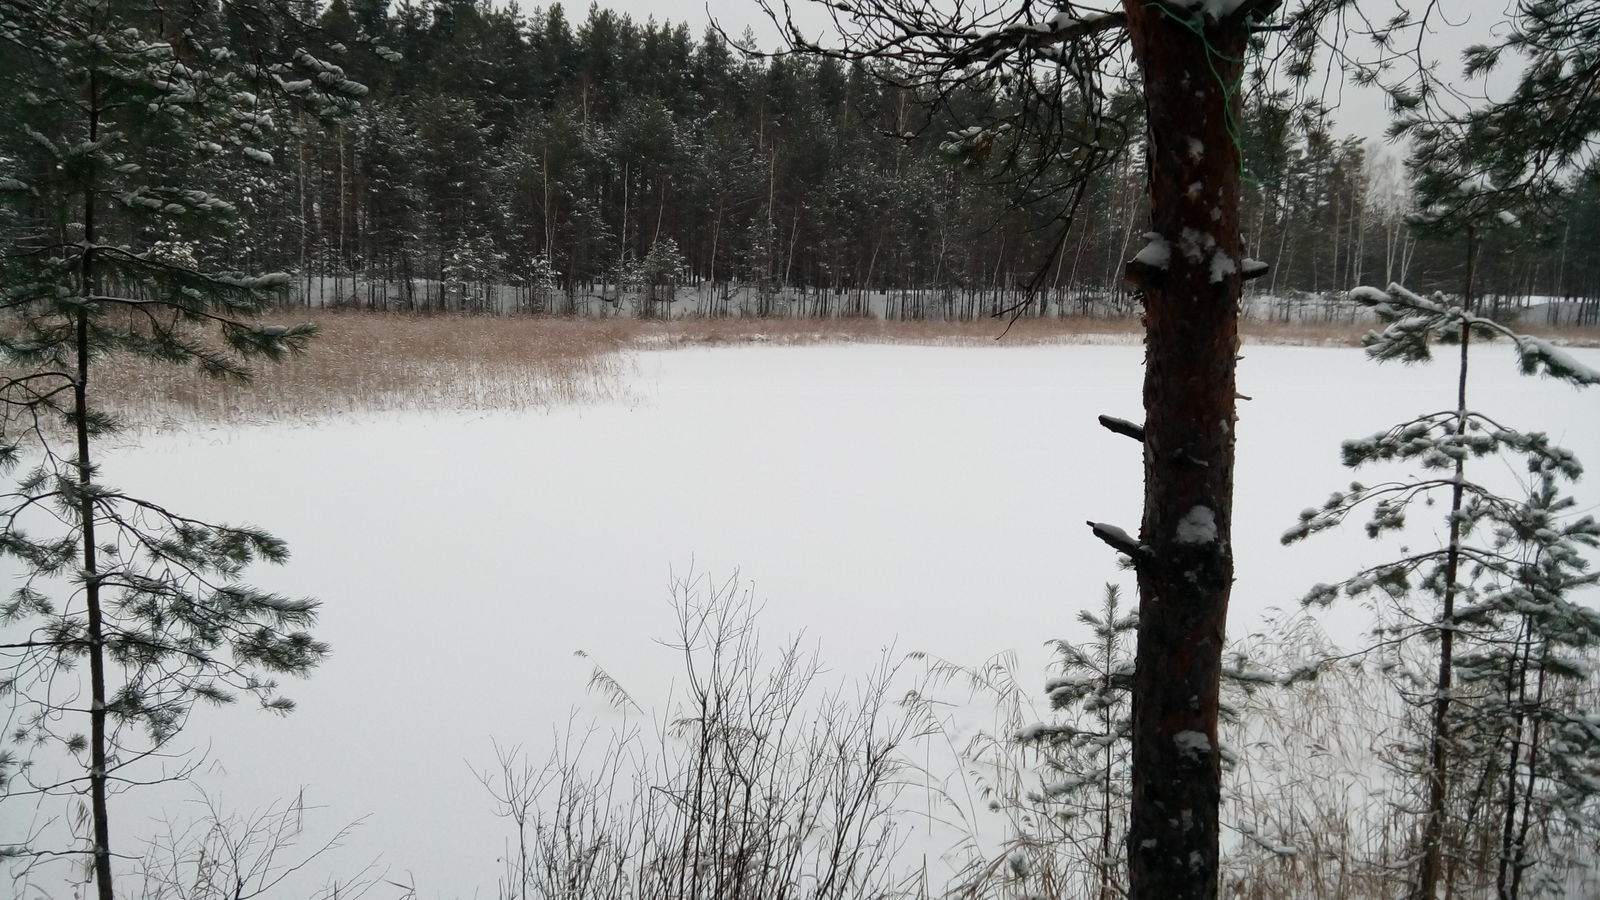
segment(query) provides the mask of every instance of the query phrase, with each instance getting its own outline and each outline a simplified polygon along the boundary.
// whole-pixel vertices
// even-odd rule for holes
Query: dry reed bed
[[[1098,318],[983,320],[977,322],[695,318],[651,322],[620,318],[484,317],[301,309],[273,315],[273,321],[315,321],[322,331],[306,353],[278,365],[258,364],[259,378],[244,384],[218,382],[194,372],[131,359],[109,359],[98,378],[103,400],[136,427],[166,427],[192,421],[233,423],[309,420],[336,415],[404,410],[519,410],[610,401],[627,398],[628,351],[713,346],[849,343],[991,346],[1138,342],[1142,329],[1138,319]],[[1241,324],[1246,342],[1354,347],[1366,325],[1342,323],[1277,323],[1247,321]],[[1565,329],[1554,335],[1574,344],[1600,346],[1600,329]]]
[[[311,419],[347,413],[405,410],[514,410],[602,402],[624,397],[628,360],[619,352],[631,346],[633,330],[620,320],[483,319],[460,316],[425,317],[364,312],[297,311],[269,317],[276,321],[314,321],[321,330],[306,352],[278,364],[256,363],[256,377],[245,383],[218,381],[194,371],[125,358],[109,360],[98,378],[103,400],[135,425],[158,426],[187,420],[245,422]]]

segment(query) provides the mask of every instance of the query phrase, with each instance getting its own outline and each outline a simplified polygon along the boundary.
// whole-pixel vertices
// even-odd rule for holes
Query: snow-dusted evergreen
[[[73,809],[69,831],[41,830],[33,842],[0,851],[38,865],[75,858],[101,900],[111,900],[123,848],[114,842],[113,797],[138,783],[184,777],[177,738],[197,705],[248,697],[279,713],[293,706],[278,690],[277,676],[306,674],[328,651],[309,631],[318,602],[255,589],[239,581],[251,563],[285,561],[285,544],[259,528],[206,522],[101,481],[97,461],[102,441],[118,424],[97,402],[97,378],[111,366],[190,365],[220,380],[247,378],[250,358],[276,360],[301,349],[315,330],[307,325],[260,325],[254,317],[282,296],[290,276],[243,272],[232,226],[254,170],[276,164],[265,146],[290,108],[308,116],[336,112],[365,91],[334,65],[301,51],[278,55],[277,42],[242,54],[234,29],[281,33],[290,24],[253,5],[185,7],[183,11],[93,0],[1,2],[0,159],[5,245],[0,253],[1,353],[7,368],[0,386],[0,465],[15,478],[0,499],[0,549],[24,574],[0,603],[0,619],[26,637],[0,649],[0,691],[15,703],[0,767],[7,817],[36,804],[53,818]]]
[[[1367,287],[1351,293],[1387,326],[1366,335],[1367,353],[1375,360],[1425,361],[1435,340],[1458,343],[1459,389],[1454,407],[1420,414],[1377,434],[1344,442],[1343,461],[1351,469],[1400,463],[1416,467],[1412,474],[1334,492],[1320,507],[1306,509],[1282,540],[1293,543],[1364,513],[1369,538],[1403,534],[1411,516],[1444,507],[1443,541],[1435,546],[1404,548],[1397,558],[1362,570],[1338,583],[1317,585],[1304,597],[1307,604],[1329,604],[1342,596],[1376,603],[1382,623],[1373,649],[1416,714],[1412,741],[1389,759],[1396,776],[1425,800],[1398,800],[1394,815],[1413,821],[1419,867],[1411,876],[1411,896],[1430,897],[1438,890],[1495,891],[1500,898],[1556,896],[1569,872],[1591,864],[1600,828],[1600,734],[1595,711],[1579,704],[1600,642],[1600,615],[1581,593],[1600,579],[1590,567],[1592,551],[1600,545],[1600,524],[1562,491],[1583,473],[1576,455],[1540,432],[1520,431],[1501,416],[1476,410],[1469,403],[1467,375],[1471,342],[1488,337],[1510,340],[1524,373],[1541,374],[1579,387],[1600,383],[1595,372],[1548,344],[1471,313],[1443,294],[1427,299],[1394,284],[1386,291]],[[1501,470],[1495,459],[1522,473],[1522,489],[1512,495],[1469,476],[1481,466]],[[1433,657],[1427,666],[1414,662],[1424,646]]]
[[[1128,613],[1116,585],[1107,584],[1099,613],[1080,609],[1077,621],[1091,629],[1093,640],[1081,644],[1060,640],[1054,641],[1058,672],[1047,680],[1045,690],[1051,709],[1061,717],[1057,723],[1036,725],[1021,730],[1016,739],[1036,749],[1041,760],[1040,787],[1028,797],[1042,808],[1043,818],[1057,817],[1087,821],[1088,853],[1084,854],[1093,870],[1093,898],[1113,898],[1126,877],[1126,859],[1122,847],[1127,827],[1127,795],[1130,775],[1127,749],[1132,738],[1131,706],[1134,665],[1132,650],[1138,627],[1137,613]]]
[[[1008,764],[1026,767],[1016,782],[996,776],[985,782],[992,811],[1004,817],[1009,836],[1003,847],[1011,871],[1005,881],[1018,890],[1045,894],[1077,890],[1093,900],[1118,898],[1127,877],[1124,845],[1127,837],[1134,686],[1137,613],[1128,609],[1116,584],[1106,584],[1099,610],[1080,609],[1075,618],[1091,635],[1085,641],[1051,640],[1054,662],[1043,689],[1051,717],[1021,725],[994,740],[976,739],[966,747],[970,762],[1003,770]],[[1259,667],[1237,647],[1226,654],[1222,674],[1221,718],[1229,728],[1250,731],[1239,712],[1251,706],[1258,691],[1276,689],[1282,678]],[[1234,764],[1249,748],[1212,747],[1206,734],[1184,730],[1173,737],[1179,750],[1200,756],[1219,749],[1225,765],[1225,792],[1231,799],[1247,795],[1250,788],[1237,782]],[[974,670],[943,666],[945,674],[957,673],[989,692],[1007,708],[1015,703],[1007,680],[994,665]],[[1252,836],[1251,846],[1264,847],[1279,855],[1293,855],[1295,849],[1276,839],[1271,823],[1229,822],[1229,827]],[[1250,856],[1248,847],[1241,853],[1230,853],[1242,863]]]
[[[1123,287],[1122,264],[1145,247],[1143,105],[1126,89],[1065,98],[1066,105],[1035,122],[1048,135],[1084,141],[1034,185],[1043,204],[1011,210],[991,181],[997,163],[1039,159],[1026,128],[975,124],[986,104],[976,95],[925,122],[902,93],[834,60],[741,60],[723,35],[618,9],[440,2],[402,4],[331,0],[316,5],[315,28],[290,27],[282,39],[313,47],[313,57],[372,89],[315,93],[336,71],[293,54],[239,92],[238,134],[206,137],[218,151],[239,142],[240,181],[223,195],[240,209],[236,227],[243,267],[295,272],[294,298],[314,304],[500,313],[543,309],[529,297],[534,255],[548,258],[562,291],[553,311],[614,312],[618,258],[643,259],[659,237],[677,241],[695,292],[672,306],[699,314],[878,315],[900,318],[974,318],[1019,304],[1041,267],[1037,308],[1051,313],[1130,314],[1138,304]],[[1346,314],[1329,293],[1374,277],[1433,288],[1449,276],[1453,248],[1425,238],[1404,221],[1407,187],[1394,179],[1396,152],[1338,132],[1330,110],[1305,98],[1249,85],[1235,131],[1247,178],[1240,201],[1248,254],[1215,256],[1219,273],[1235,264],[1261,293],[1246,302],[1249,315],[1323,319]],[[1600,305],[1600,264],[1575,250],[1596,241],[1599,199],[1574,191],[1551,245],[1485,260],[1486,283],[1510,305],[1535,294],[1563,299],[1549,315],[1590,317]],[[1097,52],[1048,43],[1034,47],[1031,69],[1067,75],[1095,65]],[[259,136],[251,119],[280,100],[281,83],[325,116],[308,115]],[[1025,9],[1000,10],[1030,36],[1066,18],[1098,23],[1092,10]],[[1049,200],[1091,154],[1098,164],[1069,223]],[[496,281],[463,288],[462,247],[481,260],[485,240],[494,248]],[[1549,216],[1525,220],[1528,232],[1548,229]],[[239,28],[240,57],[252,32]]]

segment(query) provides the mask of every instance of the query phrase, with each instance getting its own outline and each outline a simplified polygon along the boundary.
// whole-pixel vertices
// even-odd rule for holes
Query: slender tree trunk
[[[1112,881],[1113,868],[1112,861],[1114,824],[1112,810],[1113,796],[1112,769],[1115,761],[1113,745],[1108,741],[1104,748],[1101,763],[1104,770],[1101,783],[1102,795],[1098,873],[1097,900],[1115,900],[1116,891]],[[1110,667],[1117,653],[1115,625],[1117,610],[1112,607],[1108,598],[1106,609],[1106,637],[1102,645],[1107,668],[1102,678],[1101,686],[1108,696],[1111,688]],[[1101,712],[1101,724],[1106,734],[1112,734],[1114,725],[1107,709]]]
[[[1240,16],[1206,24],[1200,36],[1161,5],[1128,0],[1124,4],[1135,57],[1142,68],[1147,117],[1151,226],[1172,251],[1165,268],[1130,263],[1127,277],[1143,292],[1146,326],[1144,469],[1145,497],[1139,547],[1133,548],[1141,591],[1133,718],[1132,789],[1128,843],[1131,900],[1214,900],[1218,894],[1220,778],[1217,720],[1221,657],[1233,571],[1231,524],[1235,438],[1235,369],[1242,247],[1239,230],[1240,161],[1231,126],[1241,116],[1237,90],[1248,34]]]
[[[89,775],[93,824],[94,871],[99,900],[113,900],[107,797],[108,772],[105,649],[101,595],[95,538],[95,508],[90,493],[92,479],[86,386],[89,367],[88,312],[85,308],[78,313],[76,351],[77,379],[74,385],[74,421],[78,450],[77,466],[78,486],[82,495],[78,512],[81,517],[86,611],[88,623],[91,693],[91,766]],[[91,279],[89,257],[93,250],[86,249],[84,260],[85,277]],[[86,236],[90,230],[86,221]]]
[[[1386,210],[1385,229],[1385,284],[1394,283],[1396,260],[1401,232],[1401,225],[1398,217]]]
[[[658,215],[650,244],[650,248],[654,247],[659,241],[664,218],[665,206],[665,193],[669,176],[664,173],[661,177],[658,204]]]
[[[335,303],[346,302],[353,304],[355,300],[355,290],[353,279],[350,294],[342,300],[342,278],[341,267],[348,267],[349,259],[347,254],[346,235],[347,210],[346,205],[346,185],[347,181],[344,154],[344,139],[343,124],[335,126],[334,134],[336,154],[337,184],[336,211],[336,231],[338,266],[331,272],[334,282]]]
[[[855,312],[856,316],[865,316],[870,314],[870,299],[877,259],[882,242],[884,229],[880,227],[878,235],[875,239],[863,282],[862,291],[865,292],[864,299],[858,301]],[[888,318],[886,309],[884,318]]]
[[[1088,241],[1088,228],[1080,229],[1080,236],[1074,257],[1073,266],[1067,278],[1067,298],[1081,291],[1079,270]],[[1057,285],[1059,288],[1059,278],[1061,271],[1058,266],[1057,275]],[[1058,315],[1062,314],[1058,308]]]
[[[616,311],[620,315],[622,311],[623,281],[623,267],[626,260],[628,249],[628,226],[630,186],[629,176],[630,170],[630,163],[625,161],[622,182],[623,199],[622,212],[619,234],[618,261],[616,272]]]
[[[1444,593],[1441,599],[1439,657],[1435,685],[1428,764],[1428,799],[1421,840],[1421,857],[1416,891],[1412,900],[1436,900],[1441,885],[1444,821],[1449,791],[1446,764],[1453,670],[1454,618],[1457,580],[1460,562],[1461,512],[1465,494],[1464,459],[1458,458],[1455,463],[1449,524]],[[1456,435],[1464,435],[1467,423],[1467,386],[1471,329],[1464,320],[1459,333],[1458,405]],[[1470,228],[1467,233],[1467,256],[1463,308],[1471,311],[1476,240]]]
[[[1332,262],[1329,269],[1333,282],[1337,284],[1340,274],[1340,246],[1343,224],[1342,217],[1343,207],[1337,183],[1335,183],[1332,197],[1334,218],[1331,233]],[[1314,282],[1314,290],[1320,292],[1321,288],[1320,283]]]
[[[712,234],[707,272],[711,290],[712,301],[710,305],[712,310],[716,311],[716,265],[721,223],[723,210],[723,198],[719,195],[713,219]],[[721,313],[726,314],[726,308]]]
[[[1360,284],[1364,273],[1364,257],[1369,216],[1365,203],[1364,185],[1363,192],[1352,195],[1352,202],[1355,206],[1355,213],[1351,224],[1355,232],[1353,243],[1354,250],[1351,260],[1351,274],[1347,283],[1353,285]]]
[[[1119,253],[1112,261],[1111,271],[1120,275],[1123,264],[1129,257],[1129,245],[1139,213],[1138,192],[1131,189],[1125,193],[1131,198],[1127,208],[1127,216],[1122,228],[1122,241]],[[1108,298],[1115,297],[1121,279],[1114,274],[1106,286]],[[1131,185],[1133,179],[1131,170],[1122,180],[1125,185]],[[1119,167],[1118,171],[1121,175],[1123,167]],[[1125,164],[1126,168],[1131,169],[1131,165]]]
[[[100,577],[98,569],[95,508],[91,488],[93,477],[87,390],[91,358],[89,334],[90,307],[98,286],[94,265],[97,226],[95,186],[92,174],[83,191],[83,248],[80,260],[80,294],[84,301],[76,320],[75,373],[73,385],[73,417],[77,455],[75,462],[79,493],[78,510],[81,531],[84,591],[88,633],[90,673],[90,767],[89,778],[93,840],[93,868],[98,900],[114,900],[114,888],[112,878],[107,795],[108,773],[105,646]],[[99,135],[98,79],[92,69],[87,83],[88,141],[95,142]]]
[[[310,215],[307,201],[305,129],[302,116],[296,136],[297,154],[297,184],[299,219],[299,255],[301,271],[304,281],[304,305],[308,307],[312,306],[312,284],[313,274],[309,259],[310,247]]]
[[[1270,204],[1272,209],[1276,210],[1278,200],[1276,192],[1270,197],[1264,187],[1258,186],[1256,192],[1259,198],[1255,212],[1255,220],[1249,233],[1259,253],[1265,253],[1264,237],[1267,233],[1266,224]]]
[[[796,245],[798,238],[798,224],[802,207],[797,203],[794,213],[791,228],[791,237],[787,251],[782,284],[786,288],[790,283],[791,273]]]
[[[1520,861],[1520,848],[1516,845],[1519,804],[1518,766],[1523,756],[1523,735],[1528,727],[1527,702],[1527,690],[1533,643],[1533,627],[1529,617],[1524,616],[1519,641],[1521,648],[1518,661],[1507,674],[1506,702],[1514,708],[1510,730],[1511,738],[1507,761],[1502,831],[1496,881],[1497,896],[1502,900],[1514,900],[1511,873]],[[1529,758],[1528,763],[1530,770],[1535,766],[1534,760]]]
[[[543,223],[544,239],[543,250],[548,261],[554,263],[554,229],[553,222],[554,214],[551,206],[550,195],[549,162],[548,158],[549,152],[548,141],[541,151],[542,195],[543,200],[541,210]]]
[[[1538,762],[1541,739],[1541,724],[1537,718],[1533,718],[1529,742],[1527,779],[1522,796],[1521,822],[1515,844],[1510,887],[1507,897],[1511,900],[1518,900],[1524,871],[1531,866],[1526,849],[1529,833],[1535,824],[1533,803],[1540,766]],[[1546,697],[1546,680],[1549,643],[1545,641],[1541,644],[1540,664],[1535,693],[1535,704],[1542,707]]]
[[[1286,287],[1290,282],[1288,276],[1292,257],[1290,250],[1289,240],[1292,229],[1293,216],[1285,215],[1282,220],[1279,231],[1280,236],[1276,259],[1271,267],[1272,280],[1268,292],[1277,296],[1280,274]]]

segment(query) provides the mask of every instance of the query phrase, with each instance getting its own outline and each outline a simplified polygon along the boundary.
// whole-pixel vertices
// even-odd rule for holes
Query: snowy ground
[[[633,404],[497,415],[405,414],[283,428],[215,428],[145,437],[106,462],[108,480],[188,512],[259,523],[288,540],[296,556],[285,570],[260,572],[257,584],[326,600],[320,632],[336,654],[312,679],[291,689],[301,709],[283,721],[246,710],[201,710],[188,733],[217,766],[205,781],[227,805],[249,809],[305,788],[325,827],[369,817],[324,871],[352,871],[379,855],[393,880],[414,881],[422,897],[491,897],[506,829],[468,767],[492,763],[491,738],[541,750],[575,706],[584,720],[603,711],[583,690],[593,662],[572,655],[582,648],[646,703],[675,671],[673,654],[656,643],[673,629],[667,586],[672,572],[743,573],[766,604],[762,628],[777,638],[805,628],[836,673],[863,672],[886,646],[973,662],[1013,647],[1038,672],[1045,638],[1071,634],[1074,611],[1097,604],[1104,581],[1131,582],[1083,524],[1089,518],[1137,528],[1141,490],[1137,447],[1094,425],[1098,413],[1138,419],[1142,348],[1133,345],[976,348],[849,346],[683,350],[637,354]],[[1371,364],[1356,350],[1253,346],[1240,366],[1241,406],[1233,631],[1242,635],[1318,580],[1329,580],[1381,555],[1354,534],[1324,537],[1284,550],[1277,535],[1349,477],[1337,464],[1337,443],[1421,411],[1451,406],[1452,373],[1443,365],[1411,369]],[[1600,395],[1516,375],[1508,351],[1497,347],[1474,357],[1474,404],[1524,427],[1543,427],[1600,467]],[[1329,616],[1336,637],[1355,640],[1364,615],[1353,607]],[[145,810],[187,795],[154,790],[127,803]],[[1578,491],[1586,509],[1600,502],[1591,482]],[[1574,354],[1600,366],[1600,350]]]

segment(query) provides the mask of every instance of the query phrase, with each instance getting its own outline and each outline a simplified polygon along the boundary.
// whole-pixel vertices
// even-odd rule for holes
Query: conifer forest
[[[986,96],[957,97],[958,108],[929,110],[912,90],[871,77],[858,64],[804,56],[748,58],[713,28],[635,18],[613,9],[343,0],[305,7],[283,22],[238,20],[227,27],[304,49],[337,70],[289,62],[288,84],[336,77],[361,86],[359,94],[331,92],[262,130],[235,132],[231,141],[252,151],[243,157],[189,141],[163,150],[199,167],[238,208],[225,236],[180,220],[163,223],[175,248],[195,242],[243,271],[293,271],[302,282],[290,294],[312,303],[390,309],[539,312],[615,310],[621,284],[652,282],[651,297],[684,284],[707,287],[684,301],[688,312],[838,316],[868,313],[867,291],[892,291],[895,318],[971,318],[1013,306],[1030,286],[1048,288],[1048,309],[1064,312],[1130,311],[1120,266],[1140,245],[1145,178],[1140,105],[1134,84],[1112,85],[1107,146],[1080,201],[1018,204],[995,184],[988,156],[1012,150],[989,138],[962,137]],[[1236,133],[1245,179],[1240,215],[1251,254],[1274,262],[1261,287],[1269,296],[1316,295],[1399,278],[1425,289],[1450,286],[1460,266],[1458,249],[1407,225],[1413,199],[1398,148],[1337,131],[1324,103],[1285,88],[1248,91]],[[1600,281],[1589,247],[1600,238],[1600,190],[1590,177],[1572,191],[1546,234],[1494,240],[1483,255],[1482,293],[1513,306],[1531,297],[1573,298],[1592,307]],[[262,85],[238,93],[263,104],[276,101]],[[229,113],[241,122],[261,112],[247,105]],[[1046,180],[1034,188],[1046,197],[1063,186]],[[653,301],[631,311],[663,315]]]
[[[523,6],[513,0],[0,0],[0,896],[29,900],[1592,900],[1600,894],[1600,493],[1584,472],[1600,446],[1600,0],[723,0],[680,22],[645,0]]]

